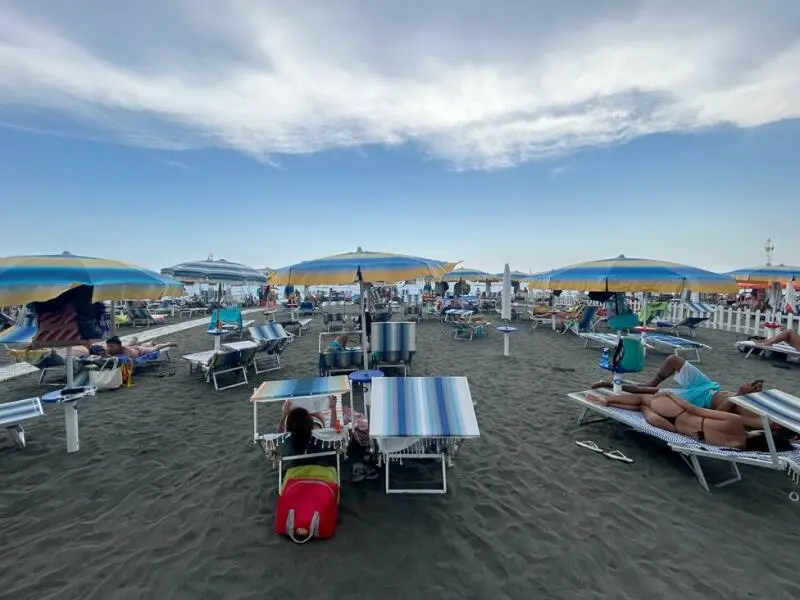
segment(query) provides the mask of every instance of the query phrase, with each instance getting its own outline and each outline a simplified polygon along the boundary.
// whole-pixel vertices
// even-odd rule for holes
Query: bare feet
[[[601,396],[594,394],[587,394],[586,399],[591,402],[603,405],[607,405],[607,402],[605,398]]]
[[[591,383],[590,389],[599,389],[604,388],[611,389],[613,386],[612,382],[608,381],[598,381],[592,384]]]

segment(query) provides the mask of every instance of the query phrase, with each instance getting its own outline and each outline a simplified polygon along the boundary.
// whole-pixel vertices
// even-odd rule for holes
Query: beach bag
[[[339,487],[335,468],[316,465],[307,465],[288,469],[278,499],[274,528],[277,534],[287,536],[296,543],[303,544],[314,538],[327,539],[333,537],[338,523],[339,513],[338,509]]]
[[[89,385],[94,387],[99,391],[106,391],[120,388],[123,384],[122,372],[119,366],[106,369],[93,369],[89,370]]]

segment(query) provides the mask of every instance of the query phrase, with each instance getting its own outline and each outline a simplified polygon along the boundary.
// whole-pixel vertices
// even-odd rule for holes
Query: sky
[[[360,248],[430,257],[496,272],[508,261],[513,269],[532,272],[620,254],[681,262],[720,271],[763,263],[766,238],[775,244],[775,263],[800,264],[800,167],[800,3],[781,0],[618,0],[614,2],[519,0],[349,0],[300,2],[261,0],[145,0],[135,3],[100,0],[2,0],[0,12],[0,255],[71,253],[130,261],[155,269],[212,255],[259,268],[276,267]]]

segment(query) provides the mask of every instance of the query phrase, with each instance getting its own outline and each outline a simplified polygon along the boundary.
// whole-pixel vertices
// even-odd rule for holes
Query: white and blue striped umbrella
[[[161,273],[185,282],[192,283],[227,284],[233,285],[266,284],[267,276],[262,272],[241,264],[220,259],[210,260],[187,262],[170,267],[161,269]]]

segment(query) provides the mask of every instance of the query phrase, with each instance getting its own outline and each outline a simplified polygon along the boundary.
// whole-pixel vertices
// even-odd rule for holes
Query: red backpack
[[[274,526],[276,533],[290,537],[294,542],[302,544],[313,538],[326,539],[333,537],[338,523],[339,487],[335,468],[313,465],[290,468],[284,480],[278,501]]]

